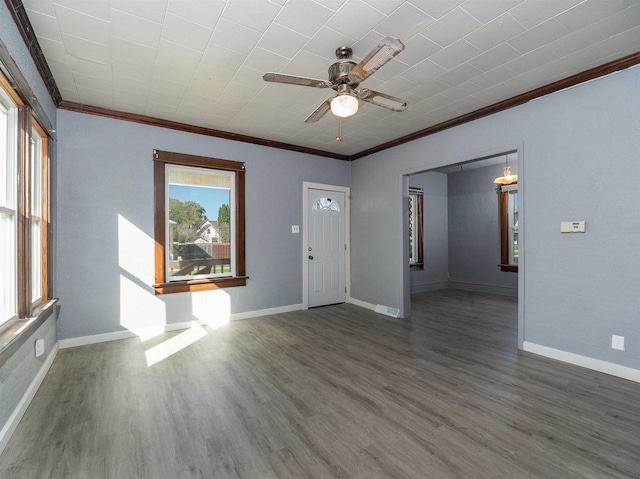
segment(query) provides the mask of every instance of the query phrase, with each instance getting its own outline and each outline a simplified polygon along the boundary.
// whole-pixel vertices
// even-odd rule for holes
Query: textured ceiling
[[[640,51],[640,0],[304,0],[23,0],[29,18],[64,101],[134,113],[347,155],[359,152],[619,58]],[[343,141],[336,142],[337,120],[330,113],[313,125],[303,121],[329,95],[326,89],[265,83],[261,76],[268,71],[325,79],[337,46],[352,46],[357,62],[386,35],[397,36],[407,48],[361,85],[408,100],[409,108],[400,114],[362,102],[358,113],[343,123]]]

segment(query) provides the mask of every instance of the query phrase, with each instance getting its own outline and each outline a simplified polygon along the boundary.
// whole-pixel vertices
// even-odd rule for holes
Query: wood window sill
[[[498,264],[499,268],[500,266],[501,271],[512,272],[518,272],[518,265],[514,264]]]
[[[235,276],[237,277],[216,278],[185,281],[180,281],[154,284],[153,287],[156,295],[186,292],[192,292],[219,289],[231,287],[245,286],[248,276]]]
[[[412,263],[414,264],[410,264],[410,271],[419,270],[423,270],[424,268],[424,267],[423,263]]]

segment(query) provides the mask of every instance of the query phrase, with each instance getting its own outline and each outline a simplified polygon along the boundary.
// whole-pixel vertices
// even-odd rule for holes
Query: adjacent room
[[[206,0],[6,0],[0,3],[0,472],[2,478],[476,478],[640,478],[640,253],[639,163],[640,89],[640,3],[632,0]]]

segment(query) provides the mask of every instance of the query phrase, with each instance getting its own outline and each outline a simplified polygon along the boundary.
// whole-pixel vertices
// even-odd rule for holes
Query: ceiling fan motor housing
[[[349,72],[357,65],[352,59],[352,49],[349,47],[343,46],[336,49],[335,53],[338,60],[331,65],[328,70],[329,76],[329,81],[335,85],[334,89],[337,89],[337,86],[342,83],[351,83],[348,77]]]

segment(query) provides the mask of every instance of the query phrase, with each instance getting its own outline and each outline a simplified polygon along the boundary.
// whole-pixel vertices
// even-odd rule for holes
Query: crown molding
[[[58,106],[62,99],[61,95],[49,66],[45,58],[29,19],[24,6],[21,0],[4,0],[7,7],[11,13],[15,23],[46,87],[55,105]]]
[[[59,108],[74,111],[98,115],[210,136],[251,143],[260,145],[332,158],[347,161],[353,161],[393,147],[419,139],[490,115],[526,103],[530,101],[582,83],[596,79],[640,64],[640,52],[638,52],[560,80],[447,121],[443,122],[379,145],[352,155],[344,155],[300,146],[233,133],[170,121],[137,114],[122,112],[64,101],[59,104]]]
[[[271,140],[264,139],[246,135],[203,127],[132,113],[119,111],[88,105],[63,100],[58,106],[60,109],[111,118],[159,127],[230,140],[237,141],[286,150],[293,151],[345,161],[350,161],[350,156]]]
[[[640,52],[632,54],[516,96],[401,137],[351,155],[346,155],[275,141],[250,136],[160,119],[144,115],[124,112],[70,102],[63,100],[38,42],[36,38],[21,0],[5,0],[17,26],[32,56],[40,74],[56,106],[62,109],[118,119],[171,129],[227,139],[347,161],[353,161],[393,147],[419,139],[439,132],[528,102],[535,99],[640,64]],[[15,72],[9,72],[15,77]]]
[[[351,159],[356,160],[390,148],[428,136],[453,127],[526,103],[530,101],[559,91],[640,64],[640,52],[638,52],[621,58],[538,88],[469,113],[401,137],[352,155]]]

